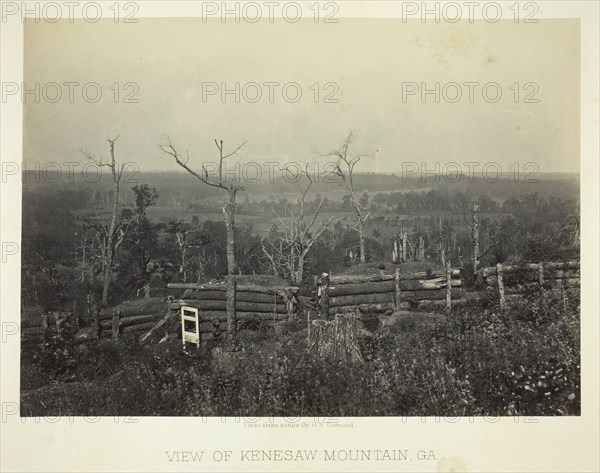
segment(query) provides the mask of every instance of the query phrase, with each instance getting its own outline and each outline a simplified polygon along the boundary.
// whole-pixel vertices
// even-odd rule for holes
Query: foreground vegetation
[[[52,415],[209,416],[228,415],[257,416],[272,415],[301,416],[324,415],[332,416],[433,415],[458,416],[483,415],[580,415],[579,309],[575,294],[570,294],[571,312],[564,315],[560,303],[551,296],[541,301],[536,294],[525,297],[502,314],[494,297],[459,309],[450,316],[415,313],[389,317],[361,316],[358,338],[363,361],[332,360],[308,350],[306,321],[285,322],[275,325],[256,325],[240,331],[239,342],[233,351],[215,343],[184,353],[178,340],[157,345],[141,346],[133,339],[124,339],[115,344],[109,341],[76,347],[67,340],[49,343],[41,349],[29,350],[24,346],[22,369],[22,415]]]

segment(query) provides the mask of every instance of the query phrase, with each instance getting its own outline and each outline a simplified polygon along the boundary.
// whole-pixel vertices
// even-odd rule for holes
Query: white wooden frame
[[[183,345],[185,346],[186,342],[193,343],[199,346],[200,344],[200,334],[199,313],[199,309],[191,307],[185,306],[180,307],[181,318],[182,340]],[[185,321],[194,322],[196,331],[196,333],[192,332],[186,331],[185,326]]]

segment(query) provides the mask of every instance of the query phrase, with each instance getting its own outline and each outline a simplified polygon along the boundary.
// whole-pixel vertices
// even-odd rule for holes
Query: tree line
[[[117,138],[108,140],[108,159],[104,160],[86,152],[86,157],[109,171],[112,182],[111,197],[101,212],[85,198],[91,190],[79,187],[25,191],[23,198],[23,303],[62,306],[78,298],[102,307],[132,296],[149,296],[153,287],[164,288],[168,282],[195,282],[234,274],[273,273],[301,285],[310,274],[356,260],[363,262],[390,259],[391,243],[380,223],[393,221],[400,226],[406,248],[403,258],[412,259],[450,260],[455,264],[473,261],[472,267],[513,259],[539,261],[571,257],[579,251],[579,206],[576,200],[532,193],[500,199],[497,195],[475,195],[462,187],[452,188],[442,185],[423,191],[368,193],[353,170],[363,156],[353,150],[354,136],[350,133],[341,145],[323,156],[336,159],[333,173],[338,177],[342,198],[339,202],[319,192],[308,198],[318,185],[306,167],[297,181],[295,202],[281,199],[258,203],[264,212],[270,212],[274,221],[268,235],[258,235],[250,225],[236,227],[235,216],[258,205],[246,199],[239,204],[238,195],[248,191],[239,181],[222,172],[227,159],[234,157],[246,143],[228,149],[222,140],[215,140],[217,172],[209,174],[204,167],[195,168],[187,153],[181,153],[169,139],[159,149],[185,171],[200,190],[207,188],[222,195],[223,221],[201,221],[197,215],[190,221],[172,219],[158,223],[148,217],[148,210],[160,203],[161,191],[147,183],[124,188],[123,169],[116,156]],[[342,218],[321,216],[325,209],[345,210],[347,214]],[[470,214],[474,203],[477,207],[477,216]],[[374,217],[379,211],[391,218]],[[61,248],[60,255],[51,248]],[[290,194],[290,183],[285,191]]]

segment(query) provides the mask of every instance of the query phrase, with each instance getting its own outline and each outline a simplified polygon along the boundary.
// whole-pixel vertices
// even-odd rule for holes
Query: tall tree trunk
[[[235,340],[237,334],[236,299],[236,283],[235,276],[230,275],[227,279],[226,288],[226,303],[227,325],[228,334],[231,340]]]
[[[365,263],[366,261],[365,243],[364,232],[364,223],[360,217],[359,218],[359,227],[360,249],[360,257],[361,263]]]
[[[407,234],[404,229],[402,229],[401,240],[401,247],[402,253],[401,258],[403,263],[408,261],[408,238]]]
[[[290,275],[292,281],[296,282],[297,272],[297,260],[295,246],[292,244],[290,251],[290,257],[288,266]]]
[[[302,282],[303,278],[303,274],[304,264],[305,255],[304,253],[300,253],[297,264],[297,268],[295,273],[294,282],[295,284],[300,285]]]
[[[439,234],[438,239],[439,237],[438,244],[438,262],[442,264],[446,264],[444,262],[443,251],[443,247],[442,238],[443,240],[442,231],[442,221],[441,216],[440,214],[438,221],[438,230]]]
[[[473,273],[477,272],[479,261],[480,256],[479,233],[479,208],[478,204],[473,204],[473,216],[472,233],[473,231],[472,240],[473,247],[472,258]]]
[[[83,285],[85,283],[85,279],[86,253],[86,244],[84,240],[82,251],[82,270],[81,279]]]
[[[418,260],[420,261],[424,261],[425,259],[425,246],[424,240],[422,236],[419,236],[418,256]]]
[[[104,271],[103,291],[102,298],[102,305],[104,306],[108,305],[108,300],[109,288],[112,276],[112,271],[114,256],[114,236],[116,227],[118,207],[119,187],[119,183],[115,181],[115,186],[114,199],[111,220],[107,241],[107,250],[106,263]],[[113,145],[111,145],[111,152],[113,152]]]
[[[180,273],[182,273],[183,278],[183,282],[187,282],[187,264],[186,260],[185,249],[181,254],[181,268]]]
[[[234,233],[235,217],[235,212],[236,190],[229,190],[229,199],[223,208],[223,212],[225,217],[225,222],[227,237],[226,246],[227,244],[227,259],[228,273],[230,276],[236,274],[237,270],[235,259],[235,237]]]

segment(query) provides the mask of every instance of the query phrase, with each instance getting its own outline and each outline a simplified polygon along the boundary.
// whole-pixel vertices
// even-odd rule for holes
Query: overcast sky
[[[142,19],[135,25],[102,20],[94,25],[85,21],[25,24],[25,79],[31,89],[34,83],[96,82],[104,94],[96,104],[83,100],[80,86],[75,89],[74,103],[69,103],[67,86],[62,86],[63,96],[56,104],[26,96],[24,127],[24,157],[26,164],[51,162],[84,161],[80,148],[107,156],[106,138],[118,135],[117,158],[137,162],[142,170],[178,170],[176,164],[166,158],[157,148],[167,134],[181,150],[189,149],[192,165],[215,159],[214,138],[223,138],[228,148],[249,141],[240,157],[244,161],[310,161],[340,144],[351,128],[357,132],[356,151],[371,156],[379,148],[380,169],[390,172],[402,170],[402,162],[498,162],[505,171],[515,162],[538,162],[540,172],[579,172],[579,23],[575,20],[542,20],[536,24],[516,24],[512,21],[441,24],[383,19],[342,19],[336,24],[316,24],[307,19],[293,25],[282,21],[255,24],[183,19]],[[423,104],[420,93],[403,98],[403,82],[427,85],[476,82],[472,104],[469,100],[469,87],[462,85],[462,99],[453,104],[429,94]],[[253,104],[229,94],[223,104],[219,94],[203,97],[203,82],[243,86],[251,81],[261,84],[262,98]],[[481,87],[490,81],[500,85],[503,97],[495,104],[484,100]],[[288,103],[282,95],[283,84],[297,82],[303,93],[298,103]],[[123,89],[127,82],[137,83],[136,103],[122,103],[133,88]],[[375,171],[374,158],[364,158],[359,171]],[[275,81],[273,103],[269,103],[269,88],[262,83]],[[119,103],[114,102],[114,82],[120,85]],[[313,83],[320,83],[320,93],[316,104]],[[519,83],[520,93],[516,104],[513,83]],[[523,103],[529,92],[539,103]],[[338,103],[324,103],[329,91]],[[454,99],[456,88],[446,88],[449,99]],[[248,98],[253,99],[257,89],[247,87]],[[295,88],[288,88],[288,100],[294,99]],[[493,99],[496,91],[490,87],[487,98]],[[47,87],[50,99],[56,92]]]

